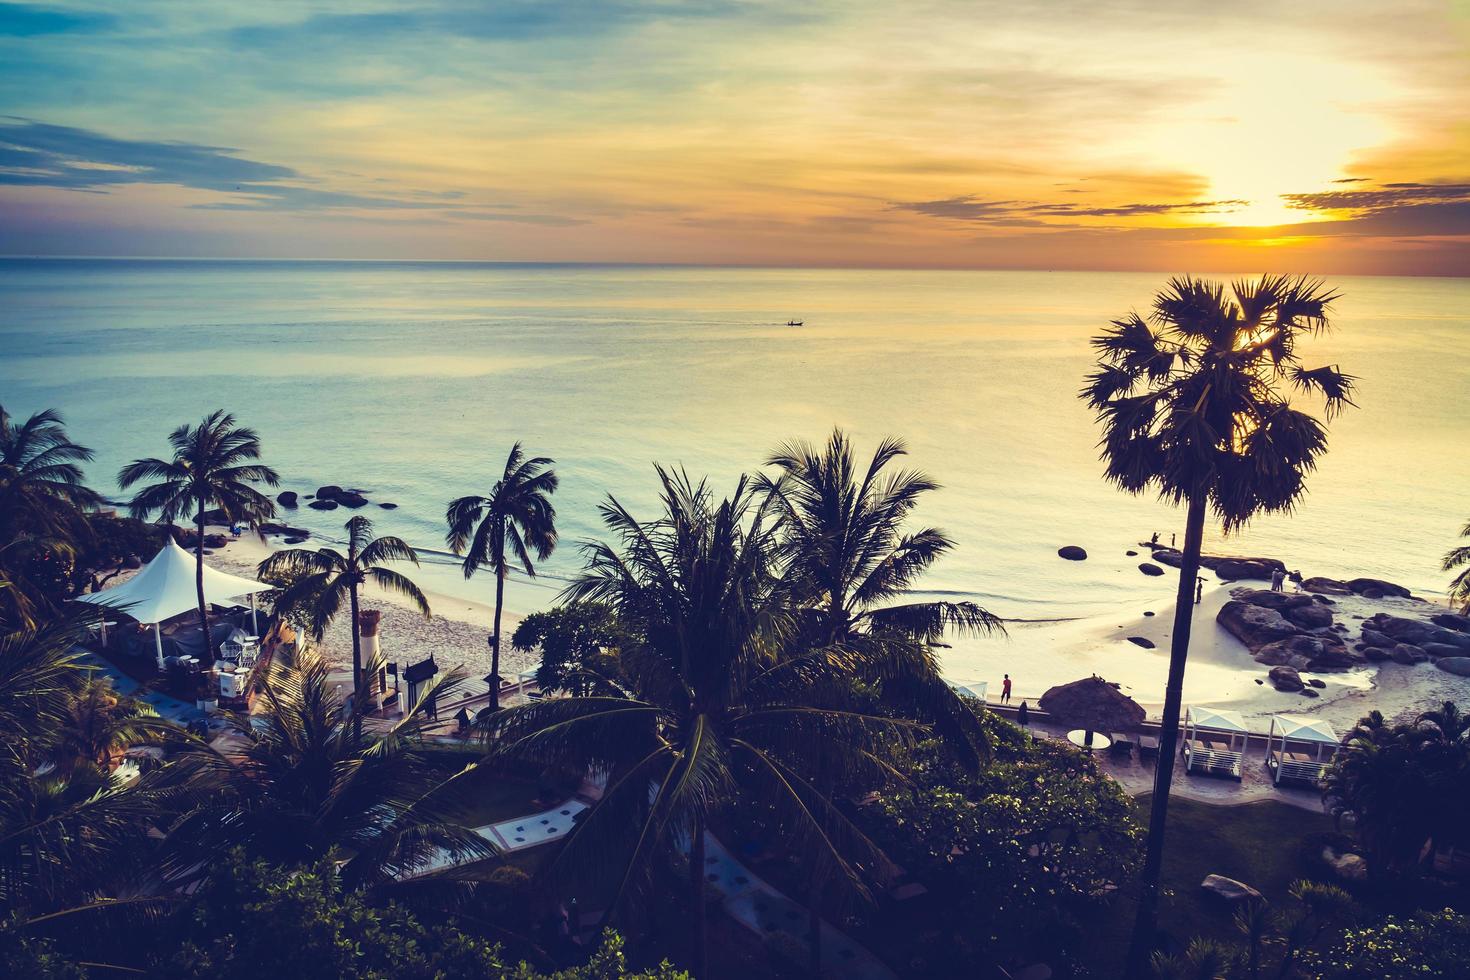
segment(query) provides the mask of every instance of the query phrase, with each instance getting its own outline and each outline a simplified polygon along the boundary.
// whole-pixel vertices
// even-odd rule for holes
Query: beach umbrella
[[[1145,719],[1146,713],[1142,706],[1099,676],[1093,676],[1051,688],[1042,695],[1038,706],[1065,726],[1085,730],[1086,744],[1090,746],[1093,732],[1131,731],[1137,728]]]

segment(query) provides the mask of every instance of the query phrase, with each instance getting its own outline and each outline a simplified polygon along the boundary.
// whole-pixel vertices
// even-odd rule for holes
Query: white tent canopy
[[[1335,745],[1339,745],[1339,739],[1333,727],[1325,720],[1302,716],[1284,715],[1274,715],[1272,721],[1272,734],[1286,740]]]
[[[958,693],[974,697],[984,703],[988,703],[988,681],[946,680],[947,684]]]
[[[1192,705],[1187,709],[1186,720],[1187,727],[1232,733],[1247,733],[1248,729],[1242,715],[1238,712],[1226,709],[1220,709],[1204,706]]]
[[[197,608],[196,559],[170,539],[155,557],[137,574],[121,584],[99,592],[77,596],[78,601],[117,609],[141,623],[154,625],[160,668],[162,664],[162,648],[158,630],[159,623]],[[209,604],[229,604],[239,597],[271,590],[276,586],[222,572],[205,565],[203,571],[204,597]]]

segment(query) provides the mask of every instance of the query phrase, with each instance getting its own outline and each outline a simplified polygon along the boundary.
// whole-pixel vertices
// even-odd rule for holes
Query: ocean
[[[135,457],[165,454],[167,432],[221,407],[257,430],[285,488],[305,494],[326,483],[362,488],[398,509],[366,508],[378,527],[425,549],[422,586],[484,602],[494,595],[490,576],[465,581],[444,549],[443,513],[450,498],[490,488],[513,441],[556,460],[561,546],[534,582],[513,579],[506,604],[521,613],[548,606],[580,565],[579,542],[602,536],[596,506],[611,493],[638,515],[656,515],[655,462],[683,467],[725,493],[783,440],[821,440],[842,426],[866,453],[886,434],[908,440],[910,460],[944,484],[919,509],[915,523],[943,527],[959,544],[924,583],[932,592],[975,600],[1005,616],[1040,619],[1080,616],[1171,595],[1172,579],[1146,579],[1124,553],[1155,531],[1182,534],[1182,513],[1153,499],[1129,497],[1102,481],[1095,420],[1076,394],[1093,359],[1087,341],[1113,317],[1145,307],[1166,277],[1160,274],[749,269],[424,263],[0,259],[0,402],[14,417],[52,406],[64,413],[73,438],[97,451],[89,480],[110,495],[118,467]],[[1331,424],[1330,449],[1295,514],[1261,518],[1231,541],[1212,529],[1208,549],[1277,556],[1309,575],[1385,577],[1428,595],[1442,594],[1448,580],[1438,562],[1470,515],[1470,279],[1331,277],[1341,293],[1334,332],[1305,345],[1306,361],[1332,363],[1359,377],[1359,406]],[[326,538],[339,537],[348,512],[301,509],[284,516]],[[1056,549],[1074,543],[1090,551],[1088,562],[1060,561]]]

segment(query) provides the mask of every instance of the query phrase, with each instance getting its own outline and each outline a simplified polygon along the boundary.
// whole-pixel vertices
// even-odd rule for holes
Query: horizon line
[[[790,264],[684,262],[647,262],[604,260],[524,260],[456,258],[379,258],[236,256],[156,256],[0,253],[0,262],[177,262],[261,264],[272,263],[388,265],[440,265],[537,267],[726,269],[737,270],[945,272],[1089,273],[1102,274],[1186,274],[1220,276],[1280,274],[1273,270],[1229,271],[1181,270],[1177,267],[1118,269],[1058,266],[1054,267],[1024,266],[948,265]],[[1470,279],[1470,275],[1428,272],[1414,273],[1346,273],[1298,270],[1286,274],[1359,278],[1409,278]]]

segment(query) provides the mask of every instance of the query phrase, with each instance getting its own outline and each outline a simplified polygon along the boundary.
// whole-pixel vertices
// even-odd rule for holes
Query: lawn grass
[[[1328,815],[1269,800],[1232,806],[1217,806],[1177,797],[1170,799],[1162,877],[1163,891],[1159,911],[1159,928],[1182,944],[1197,935],[1235,942],[1239,937],[1232,924],[1232,910],[1199,888],[1204,878],[1213,873],[1236,879],[1259,890],[1272,905],[1286,904],[1291,883],[1314,874],[1304,862],[1303,841],[1309,835],[1334,831],[1334,820]],[[1126,950],[1137,905],[1125,884],[1124,895],[1098,919],[1087,946],[1095,952],[1092,966],[1095,977],[1117,976]],[[1147,823],[1151,793],[1136,798],[1139,821]]]

